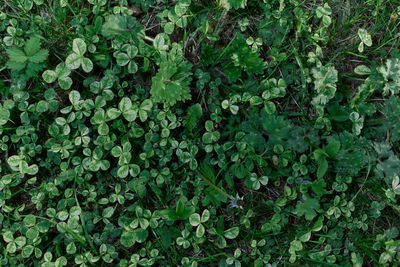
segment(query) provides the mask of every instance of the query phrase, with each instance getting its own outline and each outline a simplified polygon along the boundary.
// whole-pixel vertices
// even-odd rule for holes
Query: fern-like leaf
[[[186,118],[184,122],[183,123],[188,133],[192,133],[192,132],[198,124],[200,118],[202,117],[203,113],[202,109],[200,104],[195,104],[188,108]]]
[[[152,85],[150,93],[156,102],[160,102],[172,106],[177,102],[191,99],[189,84],[192,79],[191,77],[192,73],[191,71],[192,64],[184,59],[182,53],[182,46],[174,45],[170,52],[162,58],[159,70],[152,80]]]

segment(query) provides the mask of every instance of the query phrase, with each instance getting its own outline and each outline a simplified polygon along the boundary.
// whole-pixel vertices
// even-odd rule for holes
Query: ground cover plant
[[[400,259],[400,54],[399,47],[400,0],[138,0],[8,0],[0,3],[0,266],[278,266],[398,266]]]

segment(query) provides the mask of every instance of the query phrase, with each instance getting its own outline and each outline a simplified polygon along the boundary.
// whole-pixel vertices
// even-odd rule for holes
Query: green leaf
[[[18,248],[20,248],[24,246],[25,246],[26,242],[26,238],[24,236],[20,236],[18,237],[13,241],[16,243],[16,244]]]
[[[30,57],[29,56],[29,61],[33,63],[40,63],[46,60],[46,59],[48,55],[48,50],[45,50],[43,49],[39,51],[34,55]]]
[[[326,184],[327,183],[323,180],[317,180],[312,183],[311,187],[314,193],[320,196],[324,195],[327,191],[325,190]]]
[[[81,63],[81,61],[82,57],[77,54],[73,53],[66,58],[66,59],[65,63],[67,67],[73,70],[74,69],[78,69],[80,67]]]
[[[7,53],[9,57],[9,61],[15,62],[18,63],[23,63],[27,61],[28,59],[28,58],[22,50],[16,47],[14,47],[7,49],[6,52]]]
[[[328,101],[334,97],[336,92],[336,88],[337,88],[336,84],[338,80],[338,71],[334,67],[330,66],[320,66],[320,67],[312,69],[312,73],[314,80],[314,88],[318,95],[312,99],[312,105],[324,105],[328,103]]]
[[[133,109],[123,112],[123,117],[129,122],[133,122],[137,117],[137,110],[134,110]]]
[[[86,44],[84,40],[80,38],[77,38],[73,40],[72,50],[78,55],[83,56],[87,50],[87,48]]]
[[[183,215],[185,208],[183,201],[180,198],[177,203],[176,210],[176,214],[179,216]]]
[[[130,61],[128,65],[128,72],[132,74],[137,72],[138,70],[138,66],[134,61]]]
[[[26,245],[28,246],[24,246],[21,252],[23,258],[28,258],[30,257],[34,250],[34,246],[30,245]]]
[[[4,233],[3,231],[2,237],[3,235],[3,240],[7,243],[9,243],[13,241],[14,240],[13,235],[14,234],[10,231],[5,231]]]
[[[233,227],[229,229],[224,231],[224,234],[225,238],[231,239],[235,239],[238,236],[239,232],[239,227]]]
[[[19,156],[15,155],[14,156],[10,156],[7,160],[7,162],[9,165],[15,167],[13,166],[18,166],[22,160],[21,160]]]
[[[69,99],[72,105],[77,105],[80,99],[80,97],[81,97],[79,92],[75,90],[74,90],[72,91],[71,91],[69,95]]]
[[[164,26],[164,30],[166,34],[172,34],[174,30],[174,23],[170,22],[166,23]]]
[[[125,97],[123,98],[122,98],[119,104],[119,108],[122,112],[126,112],[131,109],[132,105],[132,103],[130,99],[126,97]]]
[[[372,40],[371,35],[367,32],[368,31],[362,28],[361,27],[358,31],[358,35],[360,38],[362,42],[363,43],[368,46],[371,46],[372,44]]]
[[[31,38],[27,41],[26,41],[24,49],[25,53],[28,57],[30,57],[34,55],[38,52],[39,52],[41,43],[40,44],[40,39],[34,37],[32,38]]]
[[[121,237],[120,241],[123,246],[128,247],[128,248],[132,246],[137,242],[141,243],[145,241],[147,239],[148,235],[148,230],[139,228],[132,231],[127,231],[122,234]]]
[[[109,128],[107,124],[107,123],[104,122],[100,124],[98,128],[98,133],[101,135],[107,135],[109,132]]]
[[[205,209],[202,214],[201,217],[201,222],[203,223],[208,221],[210,217],[210,213],[209,210]]]
[[[197,227],[196,232],[196,237],[200,238],[200,237],[204,236],[205,232],[205,227],[201,224]]]
[[[16,252],[17,247],[15,243],[14,242],[10,242],[12,243],[9,243],[6,247],[7,252],[12,254]]]
[[[130,59],[128,55],[124,53],[121,52],[116,55],[116,59],[117,63],[119,66],[123,66],[127,65],[130,61]]]
[[[367,75],[371,74],[371,72],[370,68],[366,67],[368,66],[362,65],[358,65],[360,66],[357,66],[354,70],[355,73],[359,75]]]
[[[311,220],[316,217],[317,213],[316,212],[320,207],[320,205],[318,199],[314,199],[304,195],[303,197],[305,201],[303,202],[298,202],[296,206],[296,212],[298,216],[305,216],[306,220]]]
[[[36,217],[34,215],[30,214],[26,216],[23,221],[25,225],[25,226],[30,227],[34,226],[36,223]]]
[[[339,151],[340,147],[340,142],[338,141],[333,141],[327,145],[324,150],[325,150],[326,153],[332,158],[334,158]]]
[[[88,58],[82,58],[81,61],[82,69],[87,73],[88,73],[93,70],[93,65],[92,61]]]
[[[121,166],[118,170],[117,173],[118,177],[123,178],[127,177],[127,176],[129,172],[129,166],[127,165],[123,165],[125,166]]]
[[[134,237],[136,240],[136,242],[142,243],[147,239],[148,235],[148,231],[145,229],[138,228],[133,231],[134,233]]]
[[[106,21],[102,26],[101,30],[101,34],[107,38],[110,39],[117,35],[121,35],[128,31],[127,26],[127,20],[125,16],[119,15],[110,15],[106,17]]]
[[[33,240],[39,236],[39,232],[37,228],[35,227],[28,229],[27,233],[26,231],[26,236],[28,239]]]
[[[190,85],[192,72],[191,71],[192,64],[185,60],[184,59],[182,53],[182,47],[175,44],[167,56],[163,58],[160,64],[160,67],[157,73],[152,79],[152,84],[150,92],[155,101],[165,103],[172,107],[177,102],[191,99],[189,84]]]
[[[323,178],[323,177],[327,171],[328,167],[328,163],[326,159],[324,158],[319,161],[319,166],[317,170],[317,176],[319,179]]]
[[[71,216],[79,216],[81,214],[82,210],[79,206],[73,206],[75,207],[71,207],[70,212],[69,212]]]
[[[57,78],[56,72],[52,70],[45,70],[47,71],[43,72],[42,77],[43,78],[45,82],[50,83],[54,82]]]
[[[102,213],[102,217],[107,218],[111,218],[114,213],[114,208],[112,207],[108,207],[104,209]]]
[[[10,116],[10,112],[9,110],[4,108],[0,106],[0,126],[3,125],[5,125],[8,121]]]
[[[58,80],[59,85],[62,89],[66,90],[70,88],[72,84],[72,79],[69,77],[60,77]]]
[[[200,215],[197,213],[195,213],[191,215],[190,214],[189,221],[192,226],[198,226],[200,223],[200,219],[201,221]]]
[[[75,254],[77,249],[75,243],[71,242],[73,243],[69,243],[66,247],[66,252],[69,254]]]

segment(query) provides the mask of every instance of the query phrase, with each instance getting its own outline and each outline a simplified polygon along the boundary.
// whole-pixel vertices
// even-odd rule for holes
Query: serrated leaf
[[[340,142],[335,140],[335,141],[330,142],[324,149],[327,154],[332,158],[334,158],[339,151],[340,147]]]
[[[298,216],[305,216],[306,220],[312,220],[317,215],[316,210],[318,210],[320,207],[319,201],[316,199],[311,198],[307,196],[304,196],[304,202],[298,202],[296,206],[296,211]]]
[[[29,56],[29,61],[33,63],[40,63],[46,60],[46,59],[48,55],[48,50],[45,50],[43,49],[39,51],[34,55],[30,57]]]
[[[6,52],[7,53],[9,57],[9,61],[15,62],[18,63],[23,63],[27,61],[28,59],[28,58],[22,50],[16,47],[14,47],[7,49]]]

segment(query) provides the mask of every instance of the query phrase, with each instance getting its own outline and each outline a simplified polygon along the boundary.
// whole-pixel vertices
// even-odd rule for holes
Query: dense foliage
[[[0,2],[0,51],[1,55],[0,114],[0,266],[270,266],[295,265],[320,266],[396,266],[400,261],[400,100],[400,54],[396,47],[399,43],[399,1],[379,0],[306,0],[204,0],[9,0]]]

